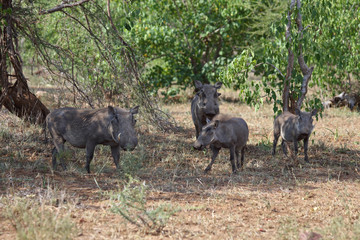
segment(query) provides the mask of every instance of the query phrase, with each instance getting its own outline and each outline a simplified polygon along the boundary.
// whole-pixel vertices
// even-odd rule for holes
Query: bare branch
[[[288,12],[287,18],[288,22],[286,28],[286,38],[289,43],[288,54],[288,62],[287,71],[284,83],[283,94],[283,111],[288,111],[289,109],[289,101],[290,81],[294,63],[294,55],[291,49],[291,40],[292,42],[291,35],[291,17],[295,4],[295,0],[291,0],[290,4],[290,8]]]
[[[115,84],[120,84],[126,92],[131,92],[131,94],[122,96],[124,101],[127,106],[133,101],[143,106],[142,110],[148,121],[163,131],[172,130],[174,131],[178,129],[175,119],[168,114],[160,110],[153,98],[149,95],[142,80],[134,50],[132,48],[121,35],[121,33],[114,24],[111,14],[111,2],[107,0],[107,10],[100,6],[97,1],[85,0],[65,0],[63,3],[49,10],[42,11],[41,14],[48,14],[54,12],[62,12],[74,22],[76,23],[89,34],[100,54],[102,59],[108,63],[111,70],[114,74],[116,79]],[[64,69],[60,63],[51,58],[47,51],[51,49],[61,54],[60,58],[69,54],[66,49],[56,46],[50,44],[45,42],[37,36],[35,37],[30,37],[37,46],[37,50],[41,53],[40,56],[44,61],[49,71],[53,71],[52,66],[61,73],[61,78],[72,84],[73,88],[83,97],[88,100],[89,105],[92,106],[90,100],[82,90],[82,86],[74,78],[71,73],[71,69]],[[111,34],[117,38],[120,43],[121,49],[121,57],[124,63],[120,65],[114,57],[114,51],[119,51],[118,48],[114,49],[112,44],[113,38],[107,39],[100,36],[103,30],[95,27],[105,23],[110,24],[111,29],[104,28],[106,33]],[[78,11],[74,15],[65,9],[72,7],[80,8],[79,13],[83,12],[84,20],[77,17]],[[97,11],[95,15],[91,7],[95,7]],[[75,56],[68,56],[71,58]]]
[[[297,103],[297,108],[300,109],[301,109],[301,107],[302,103],[305,98],[307,91],[308,83],[312,74],[312,73],[314,69],[314,67],[312,67],[308,70],[310,71],[305,75],[304,76],[301,88],[301,95],[298,100]]]
[[[65,2],[64,4],[64,2],[61,4],[51,9],[43,11],[40,12],[40,15],[48,14],[51,13],[63,10],[65,8],[69,8],[81,5],[82,4],[90,1],[92,0],[83,0],[73,3],[69,3]]]
[[[134,51],[126,41],[122,37],[112,20],[110,5],[110,0],[107,0],[107,16],[114,31],[116,35],[126,49],[123,50],[124,56],[126,59],[128,64],[127,65],[130,74],[133,75],[137,83],[138,92],[141,103],[144,107],[145,111],[148,111],[150,119],[149,120],[153,122],[159,128],[164,131],[171,130],[173,131],[177,129],[176,123],[173,117],[159,109],[155,102],[150,97],[147,92],[141,79],[141,77],[138,71],[138,64],[135,56]]]
[[[307,89],[308,83],[311,77],[314,67],[309,68],[305,62],[302,51],[302,44],[300,41],[299,46],[299,49],[298,62],[303,75],[304,75],[302,84],[301,89],[301,95],[298,100],[297,103],[297,108],[300,109],[303,101],[307,92]],[[298,27],[298,32],[300,35],[300,40],[303,38],[303,29],[304,31],[302,24],[302,16],[300,11],[301,7],[301,3],[300,0],[297,0],[297,5],[298,13],[296,19],[296,23]]]

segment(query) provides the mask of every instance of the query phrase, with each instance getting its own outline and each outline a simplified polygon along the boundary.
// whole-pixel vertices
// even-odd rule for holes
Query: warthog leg
[[[66,170],[66,166],[63,158],[65,157],[63,156],[64,150],[64,142],[63,138],[56,136],[53,137],[53,142],[55,146],[55,147],[52,152],[52,162],[53,168],[55,171],[57,167],[56,158],[59,158],[60,163],[63,168],[63,170]]]
[[[278,140],[278,139],[280,135],[278,134],[274,134],[273,146],[272,155],[274,156],[276,153],[276,147]]]
[[[90,172],[90,164],[92,159],[93,159],[95,147],[96,145],[94,143],[88,142],[86,145],[86,169],[89,174]]]
[[[297,139],[294,139],[294,151],[293,162],[294,160],[295,164],[298,164],[297,153],[298,155],[298,144]]]
[[[52,162],[53,170],[56,171],[57,167],[57,163],[56,158],[60,158],[60,163],[63,168],[63,170],[66,170],[66,166],[63,159],[63,156],[61,156],[55,146],[52,151]]]
[[[309,137],[305,137],[307,138],[304,138],[304,153],[305,157],[304,158],[305,162],[309,162],[308,158],[308,154],[307,153],[308,147]]]
[[[206,168],[204,171],[206,172],[204,173],[206,173],[211,170],[213,164],[221,148],[217,148],[211,145],[211,147],[210,145],[213,154],[211,158],[211,162],[210,163]]]
[[[235,163],[235,159],[236,151],[234,146],[233,146],[229,148],[230,152],[230,160],[232,168],[232,172],[235,173],[237,172],[236,164]]]
[[[58,153],[56,147],[54,147],[52,151],[52,162],[53,170],[56,170],[56,158]]]
[[[117,169],[120,169],[119,161],[120,155],[120,145],[116,145],[118,146],[112,146],[111,149],[111,153],[115,164]]]
[[[235,153],[236,155],[237,165],[237,169],[241,169],[242,170],[243,168],[244,160],[245,146],[241,148],[241,163],[239,160],[239,149],[236,149]]]
[[[282,139],[281,145],[284,155],[287,156],[287,148],[289,147],[287,143],[283,140]],[[289,151],[291,152],[290,148]]]

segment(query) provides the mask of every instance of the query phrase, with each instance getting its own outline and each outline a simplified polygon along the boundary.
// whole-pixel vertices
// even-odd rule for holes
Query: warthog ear
[[[319,109],[313,109],[311,113],[311,116],[315,116],[317,114],[318,110]]]
[[[135,114],[139,113],[138,112],[139,106],[135,106],[137,107],[134,107],[130,109],[130,113]]]
[[[219,120],[215,120],[214,125],[214,129],[216,129],[217,128],[219,124]]]
[[[217,82],[217,84],[216,82],[214,86],[216,89],[220,89],[222,85],[222,83],[220,82]]]
[[[110,115],[116,115],[116,111],[112,106],[108,106],[108,111]]]
[[[203,88],[203,85],[200,81],[196,80],[195,81],[195,90],[196,92]]]
[[[111,120],[112,123],[113,119],[119,120],[118,119],[118,115],[117,117],[116,109],[114,107],[110,106],[108,106],[108,112],[110,116],[114,116],[113,117]]]

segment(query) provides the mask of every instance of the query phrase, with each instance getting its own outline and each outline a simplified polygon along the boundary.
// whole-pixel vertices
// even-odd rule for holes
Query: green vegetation
[[[260,37],[257,33],[262,32],[261,37],[270,31],[259,28],[260,23],[266,22],[258,16],[265,12],[272,12],[267,16],[268,20],[273,21],[280,16],[280,11],[284,9],[284,5],[280,5],[280,1],[261,1],[256,3],[252,1],[235,1],[221,0],[199,1],[175,1],[163,0],[159,1],[149,0],[148,1],[134,2],[132,5],[139,14],[130,31],[131,38],[135,40],[134,44],[138,47],[138,52],[144,57],[146,73],[145,77],[149,89],[156,92],[160,88],[171,89],[167,91],[163,91],[162,95],[175,94],[179,91],[171,87],[176,85],[182,88],[192,87],[195,80],[206,82],[214,82],[218,80],[221,68],[230,62],[235,53],[258,42]]]
[[[67,210],[67,206],[62,206],[66,209],[65,214],[62,208],[58,208],[50,205],[52,202],[57,204],[59,203],[59,199],[48,202],[47,201],[51,199],[35,199],[23,197],[7,197],[0,199],[0,203],[6,207],[2,213],[4,218],[10,220],[16,231],[16,238],[21,240],[34,239],[44,240],[49,239],[73,239],[77,233],[75,224],[72,221],[70,215],[71,210]],[[46,195],[41,197],[46,198]]]
[[[229,87],[240,90],[239,99],[258,108],[264,102],[273,102],[274,113],[280,111],[282,104],[282,95],[288,61],[288,48],[290,47],[297,58],[300,48],[308,66],[315,66],[308,86],[316,93],[305,102],[307,109],[314,107],[321,108],[321,98],[346,90],[357,91],[360,73],[355,63],[359,62],[360,50],[357,43],[360,20],[358,14],[359,4],[356,0],[302,1],[301,10],[303,31],[298,30],[293,16],[290,42],[285,38],[288,4],[283,1],[231,1],[227,0],[191,1],[146,0],[129,2],[111,1],[109,6],[113,22],[117,29],[116,34],[106,13],[101,10],[107,8],[106,2],[96,1],[86,3],[80,8],[75,7],[51,14],[36,16],[42,9],[48,9],[56,5],[56,1],[38,1],[33,4],[24,2],[21,6],[31,12],[39,22],[36,26],[36,33],[31,42],[24,42],[24,59],[28,64],[38,63],[48,65],[52,71],[58,70],[70,83],[76,83],[69,90],[79,90],[80,95],[91,104],[100,104],[103,96],[113,97],[122,96],[116,100],[127,104],[128,96],[123,98],[124,93],[129,91],[129,82],[133,77],[126,81],[128,65],[119,36],[127,41],[134,51],[142,78],[142,87],[155,94],[160,93],[166,96],[177,95],[181,90],[192,86],[194,81],[211,82],[222,81]],[[295,99],[299,98],[302,81],[302,76],[299,66],[295,64],[290,79],[290,98]],[[249,80],[249,70],[254,70],[261,80]],[[29,36],[29,32],[21,31],[24,35]],[[28,22],[32,19],[23,18]]]
[[[359,92],[360,71],[357,66],[360,56],[360,48],[358,42],[360,25],[359,10],[360,6],[357,0],[347,1],[343,0],[323,1],[318,1],[302,1],[301,9],[297,9],[291,19],[290,42],[286,37],[287,13],[283,12],[282,17],[272,23],[268,37],[262,39],[262,46],[254,53],[255,48],[250,47],[253,51],[247,50],[238,55],[224,71],[222,78],[226,86],[232,86],[241,90],[240,97],[248,104],[258,106],[266,100],[272,102],[275,113],[281,110],[285,78],[288,62],[288,48],[292,49],[296,59],[302,54],[307,65],[315,67],[308,85],[310,89],[315,89],[314,93],[306,102],[306,110],[312,107],[322,108],[320,99],[325,96],[337,94],[342,91],[348,91]],[[294,68],[291,72],[290,83],[290,98],[297,100],[300,94],[303,77],[298,64],[294,64]],[[261,81],[248,81],[248,72],[254,69],[256,74],[261,76]],[[295,17],[298,12],[302,14],[302,32],[295,28],[296,24]]]
[[[56,5],[57,1],[20,2],[21,9],[27,13],[22,19],[24,23],[38,21],[36,27],[28,25],[19,32],[28,40],[23,46],[25,63],[32,64],[36,62],[47,67],[54,73],[61,73],[61,78],[50,77],[61,82],[64,78],[69,84],[69,90],[78,92],[82,98],[91,105],[102,105],[102,97],[116,98],[118,102],[129,105],[129,98],[139,97],[131,83],[137,77],[128,71],[131,66],[122,40],[126,41],[139,65],[138,69],[141,76],[141,87],[155,94],[160,93],[166,96],[177,95],[181,90],[192,86],[194,81],[211,82],[222,81],[229,87],[240,90],[239,99],[258,108],[264,102],[273,102],[274,113],[280,111],[282,104],[282,95],[288,61],[288,47],[292,49],[296,57],[303,54],[306,65],[315,67],[308,86],[316,93],[305,102],[307,109],[314,107],[321,108],[321,98],[345,90],[357,91],[360,73],[357,67],[360,55],[358,36],[360,21],[358,14],[359,4],[356,0],[302,1],[300,10],[295,9],[289,41],[285,36],[289,3],[275,0],[247,1],[214,0],[206,1],[193,1],[145,0],[128,2],[120,1],[111,1],[109,6],[103,1],[93,1],[85,3],[80,7],[72,7],[51,14],[39,15],[40,12]],[[293,101],[299,97],[303,78],[299,66],[295,64],[290,77],[290,97]],[[295,16],[299,10],[302,16],[302,31],[296,29]],[[249,70],[254,70],[261,80],[257,81],[249,80]],[[116,31],[109,19],[108,13],[104,12],[109,7]]]
[[[147,187],[145,183],[135,179],[130,176],[129,175],[129,179],[124,187],[121,191],[117,192],[113,192],[109,193],[111,205],[112,205],[111,210],[114,213],[119,214],[125,219],[132,224],[136,225],[137,227],[141,227],[145,228],[149,231],[153,231],[156,233],[160,233],[166,225],[170,217],[177,211],[169,204],[163,204],[157,207],[148,207],[146,198],[147,192]]]
[[[120,160],[121,170],[116,170],[108,147],[97,147],[92,165],[92,175],[85,172],[85,150],[71,148],[63,153],[68,169],[53,171],[51,167],[51,155],[52,143],[43,143],[42,126],[29,124],[15,117],[2,107],[0,114],[0,238],[16,239],[150,239],[154,238],[203,239],[223,237],[245,239],[298,239],[300,233],[313,231],[322,235],[324,239],[359,239],[360,216],[359,167],[359,113],[342,109],[324,109],[324,118],[318,118],[309,149],[310,162],[295,166],[278,150],[279,155],[271,156],[273,121],[273,115],[281,110],[289,46],[297,59],[302,51],[306,64],[314,68],[304,109],[319,107],[325,95],[332,95],[344,90],[355,92],[359,90],[360,27],[359,0],[303,0],[301,8],[303,31],[299,33],[294,19],[299,10],[295,8],[291,22],[290,43],[285,37],[289,1],[275,0],[218,0],[62,1],[54,0],[27,1],[3,0],[13,4],[13,8],[4,10],[0,4],[2,34],[8,23],[4,16],[11,16],[13,20],[15,55],[26,67],[25,78],[37,79],[36,85],[46,93],[46,98],[39,98],[50,108],[67,106],[96,107],[112,104],[127,107],[141,105],[136,130],[139,136],[139,144],[133,152],[121,152]],[[198,153],[191,148],[195,138],[188,96],[179,96],[170,104],[164,104],[162,115],[154,97],[159,94],[168,97],[193,90],[192,84],[196,80],[213,83],[221,80],[229,89],[220,90],[224,101],[227,93],[236,94],[235,102],[222,101],[221,112],[242,117],[249,123],[250,139],[246,150],[244,171],[234,174],[230,173],[227,151],[221,151],[210,174],[202,173],[212,154],[207,150]],[[290,95],[293,100],[299,98],[303,75],[296,61],[290,72]],[[176,132],[157,132],[149,122],[145,113],[153,113],[151,121],[156,124],[165,120],[165,116],[173,116],[180,126]],[[6,76],[10,85],[15,88],[14,69],[0,61],[2,69],[0,85],[0,102],[6,82],[2,77]],[[42,13],[66,2],[70,4],[83,3],[47,14]],[[66,194],[55,189],[68,189]],[[239,104],[238,99],[249,105]]]

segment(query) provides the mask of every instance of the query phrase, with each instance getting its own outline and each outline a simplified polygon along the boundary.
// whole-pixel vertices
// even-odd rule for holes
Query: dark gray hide
[[[137,146],[138,142],[137,136],[134,129],[135,121],[133,115],[138,113],[138,106],[128,110],[109,106],[108,108],[98,109],[88,109],[66,108],[62,108],[54,110],[46,117],[46,123],[53,140],[54,146],[52,160],[54,171],[56,168],[56,159],[58,154],[64,150],[64,143],[68,142],[73,146],[79,148],[86,148],[86,169],[90,174],[90,163],[93,157],[95,146],[99,144],[110,146],[115,165],[119,168],[120,149],[128,150],[132,150]],[[62,158],[60,156],[60,163],[65,171],[66,166]]]
[[[221,88],[222,84],[221,82],[218,82],[214,85],[207,84],[203,84],[199,81],[195,81],[195,88],[197,92],[192,101],[191,105],[191,109],[192,119],[195,126],[196,134],[196,138],[198,138],[200,132],[203,126],[207,124],[208,122],[212,120],[215,115],[219,114],[219,107],[218,98],[221,94],[216,91]]]
[[[194,148],[200,150],[204,148],[205,146],[210,145],[212,151],[212,155],[210,164],[206,167],[205,172],[211,170],[213,164],[221,148],[228,148],[230,151],[230,160],[232,168],[232,172],[236,173],[239,168],[243,169],[245,147],[248,140],[249,132],[247,124],[242,118],[230,117],[221,114],[214,117],[212,121],[203,127],[201,132],[198,138],[194,144]],[[240,165],[239,158],[239,151],[241,151],[241,163]],[[236,159],[236,166],[235,163],[235,157]]]
[[[298,147],[297,142],[304,139],[304,153],[305,157],[304,160],[308,163],[308,157],[307,153],[308,147],[308,141],[311,133],[314,127],[312,117],[317,114],[317,109],[315,109],[311,112],[303,112],[297,109],[296,110],[296,115],[286,111],[277,117],[274,121],[274,134],[273,149],[272,154],[275,155],[276,151],[276,147],[279,136],[283,137],[282,138],[282,143],[281,143],[284,154],[287,155],[286,146],[284,145],[293,141],[294,145],[295,156],[298,151]]]

